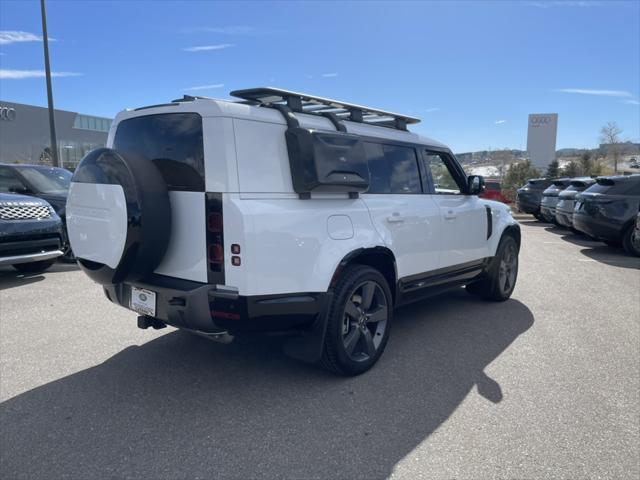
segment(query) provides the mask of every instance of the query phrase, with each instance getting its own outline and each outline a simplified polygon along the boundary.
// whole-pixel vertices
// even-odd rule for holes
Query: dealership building
[[[47,161],[45,150],[50,144],[50,135],[48,109],[41,107],[0,100],[0,163],[42,163]],[[73,169],[88,151],[106,144],[107,136],[112,120],[107,118],[99,117],[61,110],[54,110],[58,153],[61,166]]]

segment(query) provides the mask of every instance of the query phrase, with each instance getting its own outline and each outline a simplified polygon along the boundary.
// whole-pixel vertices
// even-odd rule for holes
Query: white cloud
[[[0,69],[0,79],[16,79],[39,78],[45,77],[45,70],[16,70]],[[84,75],[82,73],[74,72],[51,72],[51,77],[72,77]]]
[[[441,110],[439,109],[441,108],[433,107],[431,108],[429,108],[425,109],[425,112],[433,112]]]
[[[567,88],[562,89],[558,89],[554,90],[555,92],[566,93],[580,94],[602,96],[625,97],[630,97],[634,96],[629,92],[627,91],[613,90],[603,90],[589,89]]]
[[[331,73],[323,73],[321,76],[325,78],[330,78],[337,77],[338,75],[338,73],[333,72]]]
[[[232,26],[212,27],[207,27],[197,28],[193,30],[197,31],[215,33],[219,34],[234,35],[246,35],[251,34],[255,32],[254,28],[246,25],[230,25]]]
[[[628,100],[624,100],[623,103],[633,105],[640,105],[640,101],[639,100],[631,99],[626,99]]]
[[[604,5],[604,2],[600,1],[573,0],[551,0],[549,1],[534,1],[528,2],[528,5],[539,8],[564,7],[599,7]]]
[[[186,88],[183,90],[190,91],[198,91],[203,90],[216,89],[224,87],[224,84],[211,84],[209,85],[196,86],[192,87]]]
[[[16,31],[2,30],[0,33],[0,45],[4,45],[21,42],[38,42],[42,41],[42,37],[38,35],[28,32],[20,31]],[[55,41],[55,39],[49,37],[49,41]]]
[[[235,46],[232,44],[218,44],[214,45],[208,45],[200,46],[186,47],[181,50],[189,52],[210,51],[221,50],[229,48]]]
[[[507,122],[507,120],[497,120],[493,123],[496,125],[501,125]]]

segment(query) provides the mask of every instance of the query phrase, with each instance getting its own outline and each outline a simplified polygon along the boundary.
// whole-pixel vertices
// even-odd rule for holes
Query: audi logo
[[[530,122],[531,126],[536,127],[549,124],[551,122],[551,118],[546,116],[544,117],[531,117]]]
[[[0,119],[3,120],[12,121],[16,118],[16,113],[14,108],[6,107],[0,107]]]

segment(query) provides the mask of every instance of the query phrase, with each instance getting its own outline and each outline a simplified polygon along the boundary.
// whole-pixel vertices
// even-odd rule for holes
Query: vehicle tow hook
[[[166,327],[166,324],[160,320],[156,318],[144,315],[142,316],[138,316],[137,321],[138,328],[142,329],[146,329],[150,327],[156,330],[161,329]]]

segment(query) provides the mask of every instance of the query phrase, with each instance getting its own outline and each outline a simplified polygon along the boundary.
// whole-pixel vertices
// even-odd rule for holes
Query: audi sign
[[[528,124],[527,149],[530,158],[533,165],[542,169],[546,168],[549,163],[555,159],[558,114],[530,114]]]
[[[13,108],[8,107],[0,106],[0,120],[12,121],[15,119],[16,115],[15,109]]]

